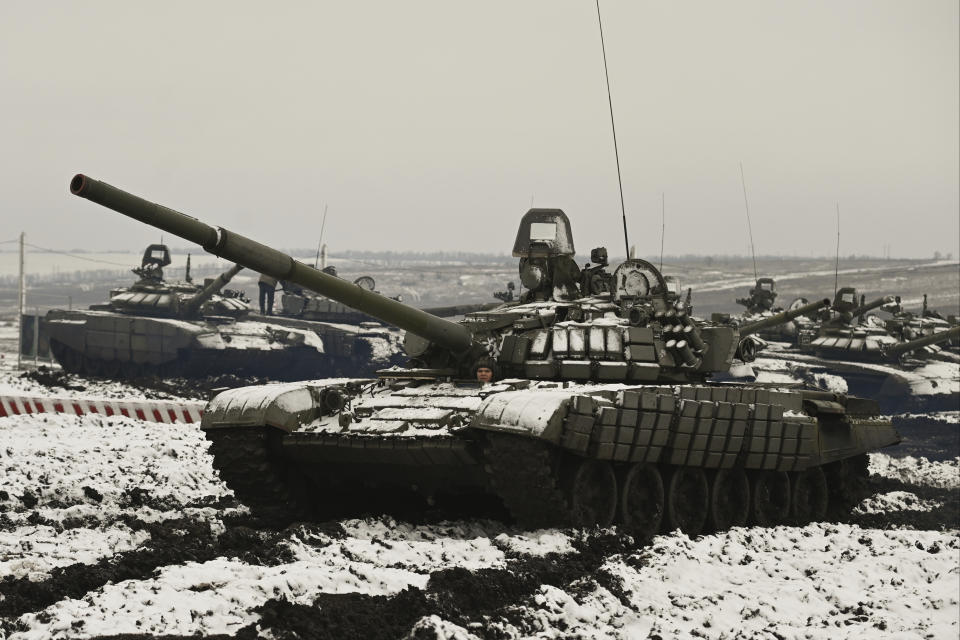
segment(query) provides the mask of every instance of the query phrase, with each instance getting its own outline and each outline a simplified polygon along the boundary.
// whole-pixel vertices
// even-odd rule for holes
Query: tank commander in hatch
[[[488,384],[493,382],[495,365],[494,361],[490,358],[481,358],[477,363],[475,367],[475,373],[477,381],[483,385]]]
[[[261,274],[258,282],[259,290],[259,301],[260,313],[263,315],[273,315],[273,310],[275,291],[278,280],[266,274]]]

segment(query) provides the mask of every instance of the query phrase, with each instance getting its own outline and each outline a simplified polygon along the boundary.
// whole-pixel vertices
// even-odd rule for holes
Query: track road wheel
[[[619,494],[619,518],[624,530],[635,537],[639,543],[650,539],[658,532],[662,522],[665,505],[665,491],[661,474],[655,465],[636,463],[627,468],[622,477]]]
[[[732,527],[745,525],[748,519],[750,507],[750,490],[749,481],[745,472],[742,468],[718,469],[713,476],[710,485],[710,495],[707,526],[714,531],[726,530]]]
[[[700,534],[703,530],[706,523],[709,499],[709,488],[706,476],[703,470],[697,467],[676,467],[671,474],[667,488],[665,516],[664,521],[667,531],[678,529],[692,537]]]
[[[791,522],[796,525],[802,526],[808,523],[823,520],[826,515],[829,500],[826,477],[821,467],[812,467],[805,470],[791,474],[792,495],[791,500]]]
[[[607,527],[611,525],[615,516],[617,507],[617,480],[612,467],[609,462],[585,458],[572,461],[566,485],[566,491],[569,504],[572,523],[579,527]]]
[[[769,471],[759,471],[754,473],[751,485],[751,500],[750,521],[754,524],[761,526],[772,526],[785,523],[789,517],[791,492],[789,475],[785,472]]]

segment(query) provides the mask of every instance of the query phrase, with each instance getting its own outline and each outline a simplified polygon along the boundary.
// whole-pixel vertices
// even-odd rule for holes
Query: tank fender
[[[201,429],[206,430],[221,428],[252,427],[270,426],[290,433],[322,416],[324,411],[323,391],[331,387],[341,387],[353,382],[361,383],[370,381],[362,379],[353,380],[340,379],[313,383],[292,383],[241,387],[220,393],[207,404],[201,420]]]
[[[565,418],[569,410],[572,394],[568,392],[546,391],[513,391],[493,394],[482,403],[474,417],[471,426],[480,430],[507,432],[545,440],[555,444],[560,443]]]

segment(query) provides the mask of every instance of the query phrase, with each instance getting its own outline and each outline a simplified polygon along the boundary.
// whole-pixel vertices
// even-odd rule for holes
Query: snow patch
[[[910,456],[895,458],[883,453],[870,453],[869,472],[873,475],[900,480],[905,483],[910,484],[950,489],[960,488],[960,457],[941,462],[931,462],[925,457],[917,458]]]

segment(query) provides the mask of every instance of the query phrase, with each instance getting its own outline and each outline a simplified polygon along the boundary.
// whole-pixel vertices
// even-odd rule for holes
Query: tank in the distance
[[[170,264],[170,252],[165,245],[155,244],[146,249],[139,267],[132,269],[138,279],[129,287],[113,290],[108,301],[85,310],[50,310],[45,317],[51,352],[63,369],[69,372],[120,379],[136,379],[153,376],[200,376],[228,374],[244,377],[267,377],[286,380],[322,375],[330,366],[331,358],[324,342],[309,330],[250,319],[248,303],[241,293],[228,291],[224,288],[242,267],[235,266],[217,277],[201,283],[192,282],[188,271],[184,281],[174,282],[164,279],[163,268]]]
[[[418,497],[436,505],[467,506],[483,495],[503,507],[511,519],[528,526],[558,525],[605,526],[615,522],[641,539],[676,527],[692,535],[751,522],[762,525],[816,520],[856,499],[866,476],[867,453],[900,441],[897,433],[871,400],[841,394],[714,381],[744,358],[749,329],[692,317],[656,266],[638,258],[607,265],[606,250],[593,250],[589,264],[577,264],[570,221],[560,209],[531,209],[521,219],[513,249],[525,293],[517,300],[453,323],[337,279],[234,232],[210,226],[82,175],[71,182],[72,192],[185,239],[254,270],[301,285],[406,330],[407,365],[380,371],[374,379],[329,380],[239,388],[217,395],[206,407],[202,424],[222,479],[258,514],[286,519],[344,511],[362,512],[397,496]]]
[[[892,411],[952,409],[960,400],[960,357],[943,347],[960,338],[960,328],[941,320],[927,331],[914,330],[916,319],[903,313],[899,300],[893,296],[883,296],[869,302],[852,287],[840,287],[828,312],[817,323],[801,325],[796,344],[775,344],[760,354],[754,367],[762,372],[760,379],[794,380],[818,384],[824,389],[861,394],[877,399],[885,410]],[[884,318],[879,315],[880,310],[892,316]]]

